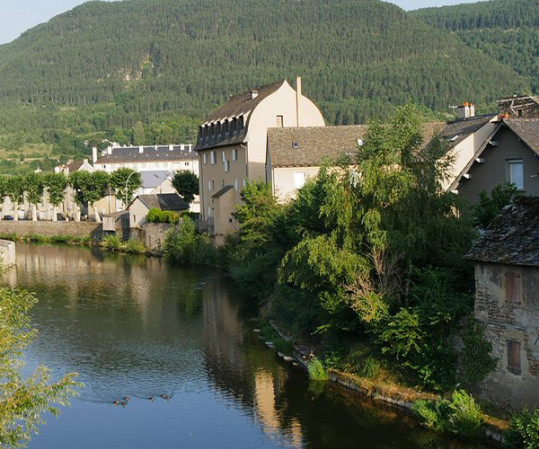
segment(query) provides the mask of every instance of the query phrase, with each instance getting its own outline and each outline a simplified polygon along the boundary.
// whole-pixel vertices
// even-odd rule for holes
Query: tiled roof
[[[136,197],[150,209],[155,208],[163,210],[174,211],[178,211],[187,210],[189,207],[187,203],[178,195],[174,193],[169,194],[152,194],[140,195]]]
[[[233,119],[243,117],[243,127],[236,129],[232,132],[224,133],[211,132],[211,136],[204,138],[199,137],[195,146],[195,151],[211,148],[243,143],[247,135],[248,123],[251,113],[260,102],[279,89],[287,80],[281,81],[268,85],[233,96],[229,100],[225,105],[213,112],[207,117],[203,127],[209,126],[214,131],[215,123],[223,123]]]
[[[539,155],[539,119],[507,119],[503,121],[516,135],[538,155]]]
[[[272,128],[268,129],[268,150],[270,154],[271,163],[273,167],[294,167],[319,166],[326,160],[335,160],[344,154],[352,156],[356,153],[361,140],[366,134],[368,130],[368,125],[350,125],[348,126],[306,127]],[[440,131],[445,123],[428,123],[423,125],[424,142],[425,146],[431,140],[435,133]]]
[[[67,164],[66,166],[68,169],[70,174],[71,173],[75,172],[83,165],[84,161],[82,160],[78,161],[73,161]]]
[[[465,258],[479,262],[496,263],[514,265],[539,266],[539,197],[516,197],[511,205],[506,206],[500,215],[491,223],[486,232],[475,244]]]
[[[198,160],[198,155],[194,152],[189,150],[190,146],[185,145],[183,151],[180,145],[174,145],[171,150],[168,145],[165,146],[142,146],[142,153],[139,147],[120,147],[112,148],[111,154],[106,153],[97,159],[96,164],[134,163],[141,162],[164,162],[182,160]]]
[[[441,133],[442,140],[443,139],[451,144],[451,146],[455,146],[471,134],[478,130],[493,119],[497,114],[489,114],[491,115],[478,116],[466,119],[460,120],[447,124]]]
[[[210,114],[206,119],[205,124],[239,116],[246,115],[253,111],[258,104],[267,97],[276,91],[287,81],[282,80],[281,81],[255,89],[230,97],[229,101],[220,108]],[[253,98],[252,92],[256,92],[258,94]]]
[[[364,125],[354,125],[350,126],[272,128],[268,129],[268,149],[273,167],[302,166],[320,166],[324,159],[334,160],[345,153],[352,156],[357,152],[358,142],[367,132],[368,127]]]

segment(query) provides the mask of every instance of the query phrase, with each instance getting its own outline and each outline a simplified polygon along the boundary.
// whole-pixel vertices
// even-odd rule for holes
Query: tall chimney
[[[95,164],[97,160],[97,147],[93,147],[92,150],[92,163]]]
[[[258,91],[257,90],[253,90],[249,93],[251,94],[251,99],[255,99],[258,95]]]
[[[144,147],[143,146],[139,146],[138,148],[139,150],[139,154],[142,154],[144,150]]]
[[[296,117],[297,121],[296,122],[298,128],[300,125],[300,101],[302,94],[301,76],[300,78],[299,75],[296,79]]]

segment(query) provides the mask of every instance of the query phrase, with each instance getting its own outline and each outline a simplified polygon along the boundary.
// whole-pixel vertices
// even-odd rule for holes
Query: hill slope
[[[441,8],[430,8],[414,11],[412,15],[433,26],[452,31],[467,45],[472,48],[477,49],[497,60],[512,67],[517,73],[528,78],[534,92],[539,94],[539,0],[493,0],[486,2],[445,7]]]
[[[142,121],[146,129],[146,143],[193,139],[193,124],[232,94],[286,77],[291,80],[297,75],[304,76],[304,92],[317,103],[330,123],[343,124],[363,122],[372,117],[386,117],[395,105],[414,101],[436,111],[447,111],[447,105],[470,99],[483,106],[502,96],[529,90],[529,84],[508,67],[463,44],[453,34],[432,27],[395,6],[376,0],[133,0],[116,3],[89,2],[25,33],[17,40],[0,48],[0,147],[15,149],[17,142],[53,141],[57,152],[65,152],[72,148],[84,149],[80,139],[109,138],[122,142],[132,140],[131,130],[137,121]]]

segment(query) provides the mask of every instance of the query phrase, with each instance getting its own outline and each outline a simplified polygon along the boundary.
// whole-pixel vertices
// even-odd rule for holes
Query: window
[[[514,374],[519,375],[521,374],[521,345],[519,341],[509,340],[507,342],[507,371]]]
[[[516,304],[521,304],[522,300],[522,284],[521,277],[520,273],[516,272],[505,272],[505,297],[506,301]]]
[[[281,115],[277,115],[276,118],[276,126],[279,127],[283,127],[283,116]]]
[[[211,151],[210,156],[211,156],[211,160],[210,161],[212,165],[216,164],[216,151]]]
[[[225,161],[224,164],[224,170],[225,172],[229,172],[230,170],[230,161]]]
[[[213,191],[215,188],[215,182],[213,179],[211,182],[211,190]]]
[[[514,184],[515,184],[518,190],[524,190],[524,178],[523,161],[520,159],[517,159],[508,161],[509,167],[509,181]]]
[[[237,149],[233,149],[232,152],[232,159],[233,161],[237,161],[238,157],[238,151]]]
[[[208,181],[208,190],[211,191],[212,191],[212,181]]]
[[[243,179],[242,183],[242,187],[245,188],[246,186],[246,179]]]
[[[238,191],[239,183],[238,179],[235,179],[234,184],[235,191]]]
[[[226,152],[224,149],[222,152],[222,162],[225,163],[226,161]]]
[[[303,187],[305,183],[305,173],[303,172],[294,172],[294,184],[296,189],[299,189]]]

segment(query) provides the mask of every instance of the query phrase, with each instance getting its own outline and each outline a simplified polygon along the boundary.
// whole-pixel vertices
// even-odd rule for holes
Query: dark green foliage
[[[153,208],[148,211],[147,218],[148,221],[154,223],[165,223],[176,224],[180,221],[180,216],[176,213],[172,211],[163,211],[157,208]]]
[[[492,189],[490,195],[484,190],[480,192],[480,199],[474,208],[474,218],[477,225],[485,230],[492,221],[512,199],[517,190],[515,185],[510,183],[502,183]]]
[[[217,266],[217,251],[213,244],[207,235],[197,233],[195,223],[188,217],[184,217],[179,225],[170,230],[165,241],[164,256],[169,262],[184,265]]]
[[[483,434],[482,428],[483,420],[483,414],[480,407],[475,401],[472,396],[468,394],[463,390],[454,391],[449,402],[442,400],[437,401],[421,400],[416,401],[413,406],[413,410],[421,419],[425,426],[434,430],[444,432],[454,432],[466,438],[480,438]]]
[[[173,179],[172,183],[174,187],[180,196],[189,204],[194,200],[195,195],[199,195],[199,181],[198,176],[190,171],[184,170],[176,173]]]
[[[492,109],[497,97],[530,90],[530,83],[505,65],[466,45],[449,32],[431,27],[395,6],[375,0],[302,1],[278,0],[217,0],[140,0],[121,2],[89,2],[25,33],[17,40],[0,48],[0,147],[17,151],[21,144],[52,143],[54,157],[89,155],[91,144],[107,139],[121,143],[150,144],[177,142],[194,142],[197,126],[210,111],[234,94],[284,78],[293,79],[299,72],[305,78],[305,93],[320,106],[329,124],[365,123],[372,118],[388,118],[396,107],[412,99],[423,107],[427,116],[445,116],[448,104],[456,104],[466,99],[475,101],[479,107]],[[522,49],[520,59],[531,69],[534,63],[534,41],[527,35],[526,41],[520,46],[509,39],[507,45]],[[15,168],[20,161],[8,161]]]
[[[63,201],[65,194],[65,190],[68,184],[68,178],[64,174],[60,173],[50,173],[44,176],[44,185],[47,190],[50,203],[57,206]]]
[[[109,182],[110,178],[107,172],[99,171],[91,172],[77,171],[69,175],[69,182],[75,191],[75,198],[79,205],[91,205],[105,196],[108,192]]]
[[[512,416],[510,427],[506,433],[505,436],[508,447],[512,449],[537,449],[539,446],[539,409],[532,412],[526,409],[521,412]]]
[[[534,91],[538,93],[539,85],[539,4],[536,0],[495,0],[473,4],[461,4],[450,7],[422,9],[411,13],[411,15],[441,29],[451,30],[470,48],[477,49],[497,60],[512,67],[516,72],[528,78]]]
[[[136,172],[130,168],[124,167],[113,172],[110,176],[110,186],[114,192],[126,205],[130,203],[134,192],[142,186],[142,181],[140,173]]]

